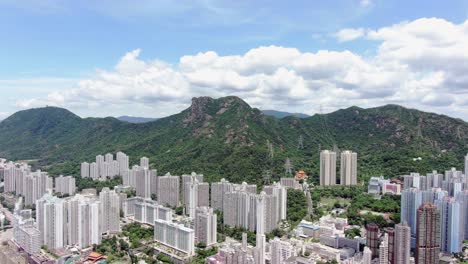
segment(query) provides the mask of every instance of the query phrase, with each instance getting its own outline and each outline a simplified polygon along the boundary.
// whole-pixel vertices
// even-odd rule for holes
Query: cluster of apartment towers
[[[468,237],[468,154],[465,158],[465,174],[453,168],[441,174],[434,171],[424,176],[417,173],[403,176],[403,190],[401,194],[401,206],[400,223],[393,228],[385,228],[383,233],[376,224],[370,224],[366,226],[367,233],[366,237],[367,241],[364,253],[364,264],[370,263],[377,258],[379,263],[397,263],[407,264],[412,263],[411,249],[414,249],[414,263],[419,264],[439,263],[440,255],[458,253],[462,251],[463,243]]]
[[[340,160],[340,185],[357,185],[357,153],[349,150],[341,151]],[[326,186],[335,185],[337,184],[336,171],[336,152],[329,150],[322,150],[320,153],[320,186]]]
[[[141,157],[139,165],[135,165],[130,168],[128,156],[121,152],[117,152],[115,161],[112,154],[100,155],[96,157],[96,162],[91,163],[83,162],[81,166],[81,176],[96,179],[105,179],[119,175],[122,176],[123,185],[115,189],[128,188],[135,189],[136,197],[128,198],[122,207],[125,216],[133,216],[148,224],[155,224],[155,240],[190,254],[194,253],[193,243],[183,246],[178,244],[194,239],[187,239],[190,235],[190,228],[195,228],[195,238],[203,237],[204,242],[208,245],[216,243],[216,216],[213,212],[217,210],[223,212],[224,225],[240,227],[259,233],[259,238],[264,233],[270,232],[278,226],[281,220],[286,219],[286,200],[287,196],[286,187],[278,183],[264,187],[263,191],[258,194],[256,185],[244,183],[240,184],[231,183],[224,179],[219,182],[206,183],[202,174],[191,173],[190,175],[175,176],[168,173],[162,176],[158,175],[156,170],[150,169],[149,158]],[[193,225],[179,225],[176,229],[187,231],[183,238],[168,242],[168,230],[174,230],[171,215],[166,211],[181,205],[185,208],[185,214],[194,220]],[[210,222],[203,226],[203,233],[197,222]]]

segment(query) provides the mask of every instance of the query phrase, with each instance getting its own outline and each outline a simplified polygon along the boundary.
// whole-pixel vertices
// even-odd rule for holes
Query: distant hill
[[[79,162],[94,160],[96,155],[111,152],[122,151],[130,155],[130,164],[136,164],[141,156],[149,156],[152,167],[158,170],[159,175],[170,172],[174,175],[195,171],[205,174],[208,180],[228,179],[234,182],[247,181],[261,183],[264,170],[272,170],[274,181],[284,174],[284,161],[289,157],[295,170],[304,169],[314,183],[318,181],[320,149],[353,150],[358,153],[358,173],[361,180],[376,175],[395,176],[415,171],[426,173],[434,169],[442,171],[451,167],[462,168],[463,157],[467,152],[468,122],[446,116],[392,105],[366,109],[353,107],[326,114],[302,118],[290,116],[280,119],[266,115],[237,97],[230,96],[217,99],[206,97],[193,98],[191,106],[180,113],[151,122],[135,124],[121,121],[115,118],[81,118],[65,109],[53,107],[37,108],[17,112],[0,123],[0,157],[11,159],[39,159],[39,166],[55,175],[59,173],[79,175]],[[273,158],[268,155],[267,141],[273,146]],[[300,137],[304,143],[301,149],[298,144]],[[422,157],[416,162],[413,157]]]
[[[272,110],[262,110],[262,112],[266,115],[272,116],[278,118],[282,118],[290,116],[292,116],[300,118],[305,118],[309,117],[309,115],[301,113],[292,113],[280,111]]]
[[[131,123],[144,123],[154,121],[158,119],[159,118],[150,118],[142,117],[124,116],[120,116],[116,118],[118,119],[118,120]]]

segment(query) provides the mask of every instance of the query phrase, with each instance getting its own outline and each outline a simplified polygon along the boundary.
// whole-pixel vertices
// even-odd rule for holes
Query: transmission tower
[[[269,140],[267,140],[267,142],[268,154],[269,158],[273,159],[274,155],[274,148],[272,142],[271,144]]]
[[[265,170],[263,173],[263,184],[265,185],[269,185],[271,182],[271,170]]]
[[[298,149],[303,149],[304,148],[303,141],[303,137],[301,134],[298,139]]]
[[[285,162],[285,166],[284,164],[285,170],[285,174],[286,176],[291,175],[292,175],[292,164],[289,158],[287,158]]]

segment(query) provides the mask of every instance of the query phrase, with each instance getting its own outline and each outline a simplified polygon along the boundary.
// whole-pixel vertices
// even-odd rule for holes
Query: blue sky
[[[396,41],[394,36],[371,33],[397,25],[413,23],[421,28],[434,22],[417,20],[424,18],[438,18],[441,26],[457,25],[462,33],[468,14],[468,1],[396,1],[360,0],[328,1],[213,1],[208,0],[180,1],[109,1],[68,1],[36,0],[30,1],[0,0],[0,91],[3,95],[0,99],[0,118],[21,109],[49,104],[66,107],[83,116],[129,115],[162,116],[180,111],[190,103],[189,97],[201,95],[218,96],[233,94],[241,96],[254,106],[312,113],[317,112],[319,104],[330,111],[355,104],[365,107],[389,103],[396,103],[466,118],[465,100],[428,104],[430,97],[425,102],[401,100],[396,91],[389,97],[389,91],[381,92],[382,97],[362,96],[372,89],[382,91],[393,82],[382,84],[387,75],[395,72],[390,63],[409,65],[412,71],[403,73],[408,83],[415,82],[427,93],[426,81],[431,78],[444,85],[444,89],[433,88],[434,96],[441,93],[456,97],[466,94],[466,90],[457,83],[453,89],[446,81],[436,79],[457,74],[457,70],[440,67],[419,69],[416,65],[428,58],[421,58],[416,64],[412,58],[396,55],[382,67],[383,49]],[[251,51],[255,53],[259,47],[278,47],[269,50],[265,56],[274,59],[281,48],[298,50],[302,55],[317,54],[321,50],[336,52],[341,56],[348,51],[362,61],[344,68],[343,79],[330,81],[322,78],[311,78],[286,59],[271,70],[256,64],[264,72],[248,72],[223,65],[223,72],[211,65],[205,72],[186,71],[181,61],[184,56],[202,53],[206,59],[206,52],[215,52],[218,62],[229,56],[244,56]],[[377,81],[351,76],[356,66],[379,71],[384,67],[387,74]],[[130,65],[144,64],[125,73],[116,69],[127,53]],[[326,98],[322,101],[304,100],[303,96],[318,97],[328,92],[343,100],[329,104],[334,98]],[[341,38],[336,34],[344,29],[351,29],[360,36]],[[350,86],[361,86],[357,79],[363,81],[362,85],[370,85],[365,93]],[[98,94],[100,90],[111,95],[101,98],[90,94],[95,90]],[[132,94],[122,88],[131,78],[132,82]],[[144,72],[157,72],[157,76],[146,79]],[[208,72],[224,78],[211,79]],[[126,82],[117,84],[116,78],[124,78]],[[300,101],[293,90],[301,90]],[[237,82],[248,82],[246,86],[238,87]],[[405,45],[409,47],[415,40],[410,39]],[[280,100],[285,94],[289,95],[287,101]],[[171,94],[171,90],[179,89],[179,93]],[[136,56],[128,55],[138,49]],[[330,61],[327,54],[322,60]],[[450,39],[458,36],[442,36]],[[282,76],[281,68],[286,70]],[[170,72],[170,77],[163,74]]]

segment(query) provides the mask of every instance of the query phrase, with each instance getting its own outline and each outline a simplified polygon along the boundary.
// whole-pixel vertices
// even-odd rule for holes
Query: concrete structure
[[[183,174],[181,177],[181,191],[182,189],[181,196],[181,200],[183,204],[187,205],[187,201],[186,195],[188,191],[186,190],[187,188],[187,183],[191,183],[195,181],[195,180],[199,182],[199,183],[203,183],[204,182],[204,178],[203,174],[198,174],[194,172],[190,173],[192,174]],[[209,204],[207,205],[201,205],[204,206],[209,206]]]
[[[93,197],[78,194],[65,201],[66,221],[64,228],[64,236],[65,234],[64,243],[66,245],[75,245],[81,248],[85,248],[95,244],[100,244],[101,240],[101,234],[99,226],[100,220],[100,201],[98,201]]]
[[[369,247],[366,246],[364,249],[363,254],[363,259],[362,263],[365,264],[371,264],[372,260],[372,252]]]
[[[134,211],[134,220],[137,222],[150,225],[154,225],[154,221],[157,219],[168,221],[172,221],[173,210],[158,204],[156,201],[145,199],[138,197],[133,197],[128,200],[135,200],[134,203],[127,201],[127,206],[134,206],[133,213]]]
[[[180,180],[179,176],[171,176],[169,173],[164,176],[157,177],[157,195],[158,203],[164,206],[176,207],[179,206],[180,190],[179,191],[180,185]]]
[[[388,264],[389,260],[389,256],[388,239],[388,234],[385,233],[380,244],[379,249],[379,264]]]
[[[11,243],[0,244],[0,263],[5,264],[27,264],[28,262],[27,254],[23,253],[24,252],[19,252],[14,244],[10,242]]]
[[[430,203],[426,203],[421,205],[417,211],[417,223],[416,238],[415,261],[416,264],[434,264],[439,263],[440,241],[440,213],[436,206]]]
[[[373,259],[379,256],[379,228],[376,224],[372,223],[366,226],[366,246],[371,250],[372,254],[372,259]]]
[[[282,177],[281,179],[280,177],[280,182],[281,186],[286,187],[284,188],[289,188],[298,189],[298,190],[302,189],[302,185],[299,182],[299,181],[292,177]]]
[[[285,203],[286,195],[284,195],[284,187],[275,187],[266,190],[272,193],[270,195],[265,192],[257,194],[248,191],[245,183],[243,185],[234,187],[235,190],[224,194],[223,199],[223,208],[226,208],[223,213],[224,219],[224,224],[231,226],[235,226],[242,227],[251,231],[255,231],[256,230],[259,219],[257,215],[258,211],[257,204],[260,199],[264,200],[264,224],[265,232],[270,232],[274,229],[277,228],[280,221],[285,214],[286,210],[284,207]]]
[[[141,158],[140,159],[140,167],[144,168],[149,169],[149,159],[147,157],[143,157]]]
[[[357,183],[357,154],[358,153],[347,150],[342,152],[341,151],[340,168],[340,184],[343,185],[356,185]]]
[[[35,254],[40,251],[41,243],[41,234],[39,230],[34,226],[34,220],[32,217],[32,210],[20,210],[21,205],[16,204],[14,212],[13,219],[13,240],[25,251],[29,254]]]
[[[64,200],[58,198],[47,193],[45,195],[36,201],[36,216],[37,226],[41,234],[41,243],[45,245],[50,249],[60,249],[65,246],[64,241],[64,231],[65,221],[64,217],[65,215]]]
[[[209,184],[207,183],[200,182],[196,179],[189,181],[185,178],[186,182],[184,186],[183,190],[184,195],[183,196],[185,200],[184,203],[186,208],[186,212],[190,217],[194,218],[195,214],[195,211],[197,207],[205,206],[209,206]]]
[[[214,213],[212,208],[208,207],[197,207],[196,210],[194,222],[195,235],[195,239],[197,243],[202,242],[209,246],[217,242],[217,215]]]
[[[233,191],[235,187],[231,183],[224,179],[220,179],[222,180],[219,182],[215,182],[211,183],[211,197],[210,204],[213,209],[223,211],[224,195]]]
[[[159,243],[163,244],[170,247],[182,252],[190,256],[195,255],[195,237],[194,230],[186,227],[182,225],[177,224],[167,221],[157,219],[154,223],[154,240]]]
[[[406,223],[402,223],[395,225],[394,247],[393,258],[394,261],[391,261],[391,264],[409,264],[411,255],[410,256],[411,242],[411,233],[410,228]]]
[[[395,229],[391,227],[386,227],[385,229],[384,227],[384,231],[388,236],[388,263],[391,264],[395,264],[395,246],[396,248],[395,241]]]
[[[66,176],[60,175],[61,176],[55,178],[55,192],[67,195],[74,195],[76,191],[76,181],[74,177],[70,176]]]
[[[320,184],[321,186],[325,186],[336,185],[336,152],[334,152],[327,150],[323,150],[320,154]]]
[[[463,192],[458,193],[457,198],[458,202],[459,200],[461,204],[465,214],[463,219],[462,220],[463,227],[464,233],[464,239],[467,240],[468,240],[468,190],[464,190]]]
[[[452,197],[445,197],[440,200],[435,201],[435,205],[436,205],[440,213],[441,237],[441,251],[448,253],[456,253],[461,252],[464,238],[464,232],[465,211],[462,206],[461,202]]]
[[[81,176],[82,178],[86,178],[90,177],[90,164],[88,162],[85,162],[81,163],[81,171],[80,169]]]
[[[275,237],[274,239],[270,241],[271,264],[280,264],[285,263],[283,262],[291,257],[296,255],[296,252],[293,245],[287,241],[280,240],[279,238]]]
[[[151,199],[151,189],[152,177],[156,177],[156,175],[152,175],[152,171],[150,170],[146,167],[133,167],[131,172],[125,173],[129,177],[128,181],[130,184],[134,181],[130,177],[135,177],[135,183],[136,195],[145,199]]]
[[[89,166],[89,171],[90,169],[89,175],[91,178],[95,180],[99,178],[99,167],[97,163],[96,162],[92,162]]]
[[[119,168],[119,175],[123,176],[124,173],[129,170],[129,158],[125,153],[121,152],[117,152],[116,155],[116,161],[118,162]]]
[[[417,215],[417,211],[423,202],[422,196],[423,197],[422,193],[419,189],[415,188],[406,189],[402,192],[401,201],[400,223],[406,223],[410,226],[413,237],[416,233]]]
[[[464,173],[465,177],[468,177],[468,152],[467,154],[464,158]]]
[[[100,206],[100,227],[101,233],[105,233],[120,232],[120,200],[118,193],[112,190],[112,191],[108,188],[103,188],[99,194]]]

